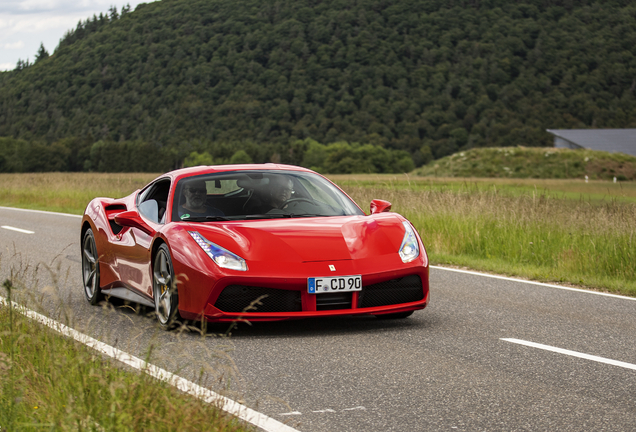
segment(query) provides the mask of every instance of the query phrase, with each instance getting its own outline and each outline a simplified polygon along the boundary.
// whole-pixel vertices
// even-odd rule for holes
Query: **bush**
[[[207,152],[199,153],[195,151],[191,152],[189,156],[184,159],[183,167],[190,167],[204,165],[213,165],[214,163],[212,156]]]
[[[252,158],[248,155],[246,151],[242,150],[239,150],[233,154],[230,160],[230,164],[248,164],[253,163]]]

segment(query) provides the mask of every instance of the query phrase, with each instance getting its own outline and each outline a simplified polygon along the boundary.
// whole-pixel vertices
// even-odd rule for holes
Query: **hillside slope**
[[[201,150],[213,143],[242,141],[289,145],[293,140],[310,138],[324,144],[340,141],[377,144],[410,152],[417,165],[471,147],[514,145],[537,146],[551,143],[545,128],[636,127],[636,26],[636,7],[629,1],[545,0],[522,1],[362,0],[284,0],[273,2],[250,0],[167,0],[139,5],[134,12],[90,18],[71,31],[51,56],[10,72],[0,73],[0,136],[52,142],[71,137],[112,141],[138,140],[173,149],[181,159],[183,142],[197,142]]]
[[[600,179],[611,180],[615,177],[620,181],[636,181],[636,157],[619,153],[612,153],[588,150],[576,150],[556,148],[541,148],[507,147],[505,148],[493,148],[473,149],[457,153],[432,162],[416,171],[417,175],[426,176],[455,177],[533,178],[551,178],[555,179],[576,178],[582,179],[587,175],[589,179]]]

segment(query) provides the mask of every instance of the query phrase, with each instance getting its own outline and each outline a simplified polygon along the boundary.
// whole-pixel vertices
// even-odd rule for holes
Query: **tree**
[[[242,150],[239,150],[233,154],[230,160],[230,164],[248,164],[253,163],[253,161],[246,151]]]
[[[119,17],[118,10],[117,12],[117,7],[113,5],[109,9],[109,17],[111,21],[117,20]]]
[[[49,57],[49,53],[48,52],[45,48],[42,42],[36,54],[35,59],[35,63],[39,62],[39,61],[47,59]]]
[[[195,151],[191,152],[189,156],[184,159],[183,166],[186,167],[190,167],[202,165],[213,165],[213,159],[211,155],[206,151],[200,153]]]

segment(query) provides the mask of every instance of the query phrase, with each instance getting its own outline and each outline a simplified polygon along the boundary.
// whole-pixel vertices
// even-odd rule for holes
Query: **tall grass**
[[[349,187],[348,191],[358,202],[365,203],[374,198],[382,198],[393,202],[393,210],[401,213],[411,220],[420,233],[432,263],[445,263],[548,281],[558,281],[584,285],[636,296],[636,205],[612,200],[600,204],[583,201],[556,199],[547,194],[531,194],[516,196],[501,195],[495,190],[485,190],[468,186],[460,190],[431,190],[409,191],[387,188]]]
[[[117,367],[85,346],[66,338],[16,312],[9,301],[7,305],[0,305],[0,431],[43,430],[106,431],[170,431],[179,430],[242,431],[251,430],[214,406],[180,392],[166,383],[158,381],[146,374],[133,372]],[[8,279],[3,285],[10,301],[17,286]]]
[[[580,179],[531,179],[436,177],[437,178],[390,174],[357,174],[355,175],[330,175],[329,178],[336,182],[347,191],[349,187],[362,186],[374,188],[416,191],[426,190],[459,192],[468,190],[473,191],[496,191],[499,195],[514,196],[526,195],[533,196],[542,195],[561,199],[598,202],[604,202],[611,200],[636,203],[636,182],[619,182],[615,183],[599,180],[591,180],[587,182]]]

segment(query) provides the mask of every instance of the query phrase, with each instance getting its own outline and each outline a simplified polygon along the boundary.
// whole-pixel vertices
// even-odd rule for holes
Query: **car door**
[[[136,291],[148,299],[152,299],[151,245],[155,235],[165,223],[165,217],[171,181],[164,178],[156,181],[145,188],[138,194],[136,202],[136,209],[142,219],[155,233],[148,233],[136,227],[131,227],[124,232],[116,247],[116,253],[117,261],[116,266],[122,280],[128,288]]]

